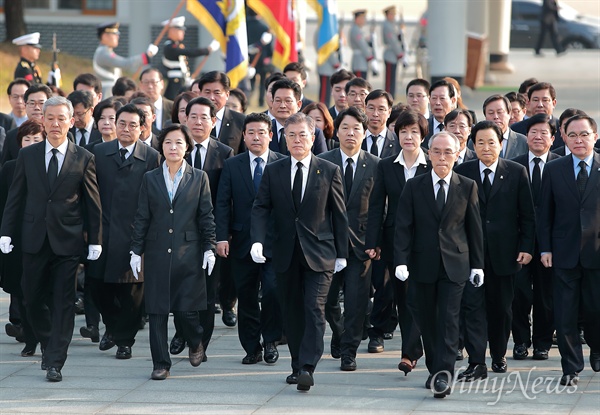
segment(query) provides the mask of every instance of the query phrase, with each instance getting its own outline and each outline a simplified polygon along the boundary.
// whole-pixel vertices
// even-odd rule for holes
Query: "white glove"
[[[266,259],[263,254],[263,247],[262,243],[257,242],[252,245],[250,252],[250,254],[252,258],[255,263],[265,263]]]
[[[11,237],[6,236],[2,236],[1,238],[0,236],[0,249],[2,253],[7,254],[11,252],[14,247],[11,243]]]
[[[344,258],[336,258],[335,263],[334,269],[334,273],[336,273],[342,271],[347,265],[347,260]]]
[[[400,265],[396,267],[395,272],[395,277],[401,281],[405,281],[409,278],[409,273],[408,269],[406,265]]]
[[[376,59],[372,59],[370,62],[370,66],[372,71],[375,76],[379,74],[379,65],[377,60]]]
[[[221,45],[220,46],[220,42],[215,39],[213,39],[213,41],[209,44],[208,49],[211,51],[209,52],[214,52],[220,49]]]
[[[254,77],[256,74],[256,68],[254,67],[248,67],[247,72],[247,78],[250,79],[254,78]]]
[[[469,279],[473,286],[477,288],[483,285],[484,281],[484,273],[482,269],[471,269],[471,271]]]
[[[216,260],[216,258],[212,250],[208,250],[204,252],[202,269],[207,269],[207,275],[210,276],[213,270]]]
[[[97,260],[100,256],[102,252],[102,246],[100,245],[89,245],[88,250],[88,254],[87,259],[93,261]]]
[[[130,250],[131,257],[130,262],[130,266],[134,276],[137,281],[139,277],[138,273],[141,272],[141,256],[138,255],[131,251]]]
[[[146,54],[151,58],[157,54],[159,49],[158,46],[154,45],[155,44],[150,44],[147,49]]]
[[[267,45],[272,42],[273,36],[270,32],[264,32],[261,36],[260,42],[264,45]]]
[[[56,84],[60,84],[61,77],[61,73],[59,68],[56,68],[56,69],[49,72],[48,74],[47,83],[50,84],[54,84],[54,80],[56,80]]]

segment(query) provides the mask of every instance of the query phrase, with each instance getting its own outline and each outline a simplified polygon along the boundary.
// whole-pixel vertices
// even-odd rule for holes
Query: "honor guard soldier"
[[[217,40],[213,40],[207,48],[188,48],[182,43],[185,35],[185,17],[181,16],[172,19],[163,21],[162,26],[169,26],[167,34],[168,40],[165,42],[164,47],[161,68],[164,77],[168,79],[168,85],[164,95],[168,99],[173,100],[183,87],[189,85],[190,81],[190,73],[187,58],[207,55],[219,49],[220,45]]]
[[[15,38],[12,43],[20,47],[19,48],[21,58],[15,70],[14,78],[23,78],[32,83],[42,83],[41,73],[35,62],[38,60],[40,53],[41,45],[39,44],[40,38],[40,32],[36,32]]]
[[[352,70],[356,76],[367,80],[368,68],[369,62],[374,73],[378,73],[378,65],[374,57],[373,49],[369,44],[369,37],[364,33],[363,29],[366,23],[366,10],[354,10],[354,21],[350,29],[350,45],[353,53],[351,67],[352,65]]]
[[[396,6],[391,6],[384,9],[385,17],[382,28],[383,42],[385,46],[384,54],[385,70],[385,90],[389,92],[394,98],[395,95],[397,67],[398,63],[403,59],[405,50],[404,46],[402,29],[395,20],[396,12]]]
[[[330,104],[331,86],[330,81],[331,77],[336,71],[340,69],[341,64],[338,51],[333,51],[325,61],[317,65],[317,70],[319,77],[319,100],[317,101],[324,103],[328,108]],[[315,34],[315,48],[318,49],[318,30]]]
[[[102,94],[104,98],[112,97],[112,88],[118,78],[121,77],[122,68],[132,72],[135,72],[139,66],[149,64],[150,59],[155,56],[158,50],[157,46],[153,44],[149,45],[146,52],[141,54],[130,57],[123,57],[116,54],[113,50],[118,46],[119,40],[119,23],[112,23],[100,24],[97,28],[97,33],[100,43],[94,54],[93,61],[93,67],[96,74],[101,80],[102,84]]]

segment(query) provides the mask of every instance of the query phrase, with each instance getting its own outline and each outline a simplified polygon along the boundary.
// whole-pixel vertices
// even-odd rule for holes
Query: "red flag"
[[[297,61],[298,59],[296,44],[295,0],[247,0],[247,5],[253,9],[257,14],[263,18],[265,22],[269,27],[275,38],[275,43],[273,59],[273,64],[280,69],[283,69],[288,63]]]

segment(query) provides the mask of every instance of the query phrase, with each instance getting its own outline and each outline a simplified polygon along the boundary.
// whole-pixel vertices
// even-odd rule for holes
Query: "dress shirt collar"
[[[220,110],[216,112],[216,118],[220,121],[222,121],[224,116],[225,108],[225,106],[220,109]]]
[[[266,165],[268,160],[269,154],[269,149],[259,156],[254,155],[253,153],[249,151],[250,164],[253,165],[255,164],[254,161],[256,158],[260,158],[263,160],[264,164],[265,165]]]
[[[372,132],[371,130],[366,130],[368,131],[368,135],[373,141],[373,137],[378,136],[378,140],[380,139],[384,139],[386,135],[386,128],[383,128],[381,132],[377,133]]]
[[[301,160],[298,160],[296,159],[292,156],[290,156],[291,160],[292,169],[294,169],[299,161],[302,163],[303,167],[308,169],[310,165],[311,159],[311,154],[308,155],[308,156]]]
[[[65,155],[68,147],[68,144],[69,140],[65,138],[64,142],[57,147],[56,148],[63,156]],[[54,148],[47,139],[45,142],[45,153],[50,153],[53,148]]]
[[[529,163],[533,163],[533,159],[537,157],[539,157],[543,163],[547,163],[548,153],[549,152],[547,152],[540,156],[537,156],[530,151],[528,153],[528,161]]]
[[[440,132],[438,128],[439,125],[443,123],[440,122],[439,123],[435,117],[431,117],[433,118],[433,134]]]
[[[498,166],[498,160],[500,159],[497,159],[493,164],[488,167],[483,162],[479,161],[479,165],[480,175],[483,175],[486,168],[489,168],[492,172],[494,175]]]
[[[157,114],[162,111],[163,107],[163,100],[162,96],[160,96],[157,101],[154,102],[154,106]]]
[[[587,166],[588,173],[590,172],[591,166],[593,162],[593,160],[594,150],[590,155],[583,159],[585,162]],[[574,168],[577,169],[579,166],[579,162],[583,160],[571,154],[572,159]]]
[[[279,123],[279,121],[274,118],[276,122],[276,132],[278,136],[278,138],[280,138],[282,137],[279,137],[279,133],[282,128],[284,128],[284,126],[283,125]]]
[[[422,149],[419,149],[419,155],[418,155],[416,160],[412,167],[415,167],[421,164],[427,164],[427,162],[425,158],[425,155]],[[404,157],[404,152],[402,149],[399,154],[394,161],[394,163],[398,163],[406,168],[406,163]]]
[[[346,167],[346,163],[348,158],[350,158],[352,159],[354,164],[354,168],[356,168],[358,161],[358,157],[360,153],[360,151],[350,157],[347,155],[340,149],[340,152],[342,160],[342,166],[344,170]]]
[[[134,143],[130,145],[125,147],[119,142],[118,143],[118,148],[120,151],[123,147],[124,148],[127,150],[126,157],[127,158],[132,155],[135,148],[136,143],[134,141]]]
[[[432,169],[431,173],[434,186],[438,183],[441,178],[437,175],[433,169]],[[448,174],[442,179],[446,182],[444,183],[449,186],[449,184],[451,180],[453,172],[451,169]]]

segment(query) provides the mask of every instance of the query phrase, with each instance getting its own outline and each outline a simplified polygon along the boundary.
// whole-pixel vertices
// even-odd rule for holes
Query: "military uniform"
[[[374,57],[373,51],[368,41],[368,36],[364,33],[363,28],[359,27],[354,21],[349,31],[350,45],[353,53],[352,57],[351,68],[355,75],[360,78],[367,79],[368,68],[368,64]]]
[[[32,83],[42,83],[41,73],[35,62],[29,60],[22,56],[14,72],[14,78],[23,78]],[[28,34],[13,39],[12,43],[20,47],[25,46],[31,46],[35,48],[41,49],[41,45],[39,43],[40,39],[40,35],[39,31],[34,33]]]
[[[340,67],[339,53],[336,51],[331,53],[328,59],[321,64],[317,64],[317,71],[319,75],[320,84],[319,91],[319,102],[323,103],[329,108],[331,93],[331,89],[330,78]],[[315,36],[315,48],[318,49],[318,30]]]
[[[385,46],[384,54],[385,70],[385,90],[391,94],[394,98],[396,90],[396,79],[398,62],[403,58],[405,50],[404,51],[403,35],[397,23],[386,19],[384,20],[382,28],[383,42]],[[391,8],[383,10],[387,12],[391,12]]]

